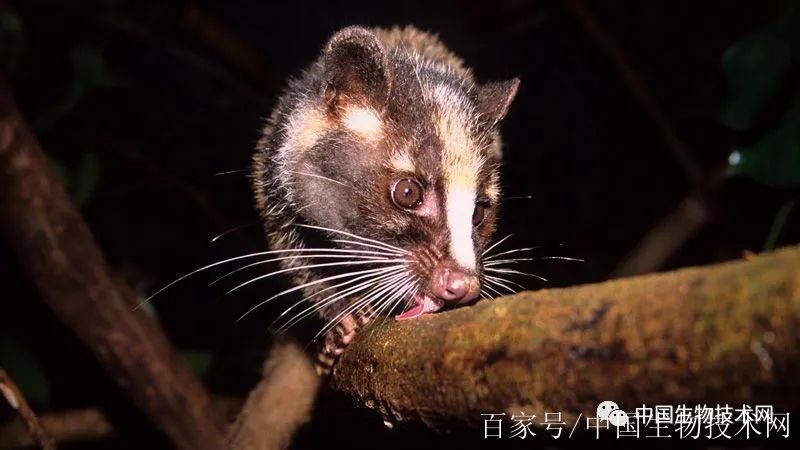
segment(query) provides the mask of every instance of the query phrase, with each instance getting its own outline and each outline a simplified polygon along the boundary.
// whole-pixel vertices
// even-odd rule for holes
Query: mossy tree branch
[[[777,408],[797,407],[800,394],[798,372],[800,365],[800,248],[795,247],[741,261],[563,289],[547,289],[479,303],[474,306],[400,323],[388,322],[373,332],[366,330],[345,351],[334,370],[333,385],[381,413],[387,421],[421,421],[437,430],[482,421],[481,412],[593,414],[599,401],[614,400],[625,410],[646,404],[773,404]]]

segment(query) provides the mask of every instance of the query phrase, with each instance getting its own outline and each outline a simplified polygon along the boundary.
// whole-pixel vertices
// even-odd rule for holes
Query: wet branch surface
[[[64,323],[69,326],[116,380],[130,395],[132,399],[171,440],[177,449],[211,449],[224,447],[224,419],[213,407],[202,385],[191,373],[171,346],[162,329],[141,310],[133,310],[138,300],[131,289],[115,280],[89,229],[60,184],[37,141],[20,115],[6,86],[0,80],[0,232],[16,256],[20,266],[34,284],[45,302]]]
[[[420,421],[438,430],[482,421],[481,413],[556,412],[593,414],[600,400],[615,400],[623,410],[647,404],[774,404],[776,408],[790,409],[800,403],[797,374],[800,362],[800,248],[795,247],[741,261],[568,288],[528,292],[406,322],[388,322],[374,333],[366,329],[346,350],[334,369],[333,385],[393,422]]]

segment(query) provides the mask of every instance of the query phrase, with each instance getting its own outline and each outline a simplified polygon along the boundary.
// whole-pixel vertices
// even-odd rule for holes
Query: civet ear
[[[477,86],[475,94],[475,102],[477,111],[480,113],[482,121],[487,128],[493,128],[505,117],[517,93],[520,83],[519,78],[515,78],[507,81],[492,82]]]
[[[373,31],[359,26],[352,26],[343,29],[336,33],[327,44],[323,53],[324,80],[323,95],[330,108],[334,111],[345,102],[352,101],[380,106],[386,101],[391,87],[392,78],[390,66],[385,48]]]

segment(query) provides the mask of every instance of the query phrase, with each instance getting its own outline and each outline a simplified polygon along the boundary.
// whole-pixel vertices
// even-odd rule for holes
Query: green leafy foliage
[[[194,373],[199,376],[204,375],[213,362],[214,357],[213,353],[205,351],[183,350],[180,353],[184,360],[192,371]]]
[[[0,333],[0,364],[7,372],[17,385],[22,393],[29,402],[36,407],[45,407],[50,403],[51,397],[50,385],[41,368],[31,353],[12,337],[4,333]]]
[[[723,69],[726,80],[727,99],[720,115],[721,122],[733,130],[744,131],[753,129],[776,107],[776,103],[788,87],[791,66],[792,46],[790,41],[770,29],[749,36],[729,47],[723,56]]]
[[[125,86],[123,82],[112,74],[102,54],[96,48],[79,46],[71,49],[68,58],[72,71],[72,76],[64,97],[54,105],[34,117],[33,121],[35,130],[44,134],[75,109],[88,93],[97,89],[117,88]],[[95,190],[99,180],[101,169],[101,160],[95,152],[88,150],[82,154],[79,162],[71,167],[61,161],[51,159],[52,166],[78,206],[83,207],[89,202]]]
[[[17,66],[20,58],[25,46],[25,28],[21,20],[15,15],[8,12],[0,11],[0,69],[6,72],[13,72]]]
[[[106,89],[122,87],[126,84],[111,73],[103,56],[97,49],[90,47],[75,47],[70,50],[69,60],[72,71],[72,78],[64,98],[47,111],[38,115],[34,120],[34,128],[40,131],[46,131],[76,108],[85,95],[95,89]]]
[[[95,152],[87,151],[82,154],[81,159],[78,165],[74,167],[69,167],[60,161],[54,158],[50,158],[51,165],[62,183],[70,194],[73,200],[78,207],[83,207],[88,204],[96,190],[100,178],[101,166],[101,160]]]
[[[79,97],[92,88],[112,88],[124,86],[122,82],[112,75],[103,56],[97,49],[90,47],[75,47],[70,52],[69,58],[73,71],[74,78],[73,79],[72,92],[74,97]]]
[[[80,164],[75,172],[72,180],[71,193],[76,204],[80,207],[85,206],[89,201],[94,193],[99,180],[100,170],[100,161],[97,155],[92,152],[85,152],[82,156]]]
[[[788,188],[800,185],[800,7],[795,2],[788,4],[786,11],[771,24],[731,45],[724,54],[722,63],[727,85],[727,100],[720,113],[721,123],[736,131],[745,132],[755,138],[753,144],[733,148],[730,157],[730,174],[748,176],[768,186],[779,188]]]
[[[800,185],[800,92],[793,103],[779,123],[751,146],[734,148],[730,158],[730,173],[747,175],[770,187],[787,188]]]

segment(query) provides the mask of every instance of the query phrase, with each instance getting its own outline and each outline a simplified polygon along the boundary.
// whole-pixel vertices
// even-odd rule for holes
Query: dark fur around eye
[[[477,198],[475,207],[473,211],[472,220],[472,224],[476,227],[481,225],[485,217],[485,209],[491,206],[489,198]]]
[[[472,224],[477,227],[483,222],[485,215],[485,206],[480,204],[476,204],[473,212],[472,219]]]

